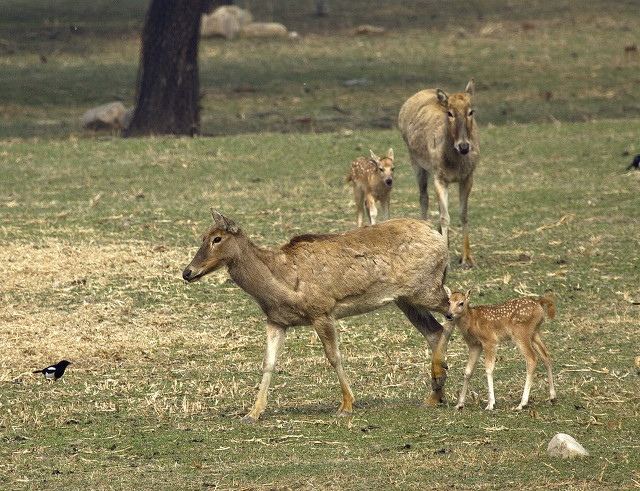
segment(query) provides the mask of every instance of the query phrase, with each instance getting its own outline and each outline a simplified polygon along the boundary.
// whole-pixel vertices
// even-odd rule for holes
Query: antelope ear
[[[389,148],[388,152],[387,157],[393,160],[394,158],[394,153],[393,148]]]
[[[239,228],[235,222],[229,218],[225,217],[216,211],[212,207],[211,211],[212,215],[215,225],[221,229],[226,231],[232,234],[238,234]]]
[[[444,288],[446,293],[448,297],[450,297],[452,293],[449,287],[445,285]]]
[[[436,95],[440,104],[446,108],[448,103],[448,99],[449,97],[447,93],[440,89],[436,89]]]
[[[222,215],[212,208],[211,207],[210,211],[215,224],[221,228],[224,228],[224,218]]]
[[[379,164],[379,158],[370,148],[371,162],[371,163],[377,167]]]
[[[471,96],[473,96],[474,92],[475,84],[475,79],[473,78],[471,78],[468,83],[465,89],[465,92],[469,94]]]

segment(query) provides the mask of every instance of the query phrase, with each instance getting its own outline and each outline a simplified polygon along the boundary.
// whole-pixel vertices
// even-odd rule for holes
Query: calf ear
[[[445,285],[444,288],[445,291],[448,297],[450,297],[452,293],[449,287]]]
[[[472,293],[472,290],[470,289],[468,290],[467,291],[465,295],[467,299],[469,299]]]
[[[371,163],[377,167],[378,165],[379,167],[379,162],[380,158],[370,149],[371,161]]]
[[[394,153],[393,148],[389,148],[388,152],[387,157],[393,160],[394,158]]]

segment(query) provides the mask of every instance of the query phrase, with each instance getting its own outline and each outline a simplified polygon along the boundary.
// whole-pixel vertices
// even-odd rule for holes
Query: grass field
[[[357,1],[333,5],[335,13],[352,12],[334,25],[287,7],[291,2],[248,2],[257,18],[282,20],[300,32],[304,41],[207,40],[202,43],[203,129],[216,137],[122,139],[82,132],[76,119],[85,109],[117,96],[129,102],[134,91],[139,29],[147,2],[99,3],[78,10],[73,2],[37,2],[28,9],[19,2],[5,2],[0,49],[0,351],[0,487],[7,489],[330,489],[425,488],[632,489],[640,487],[640,377],[636,360],[640,353],[640,214],[638,210],[639,172],[624,170],[638,150],[638,58],[623,49],[637,42],[638,8],[634,2],[596,2],[580,11],[569,2],[539,2],[517,9],[509,2],[474,2],[457,17],[439,11],[426,16],[409,15],[415,5],[434,10],[437,2],[372,2],[365,11]],[[502,345],[495,373],[496,411],[485,412],[487,392],[483,369],[476,370],[466,409],[453,411],[466,360],[466,347],[456,332],[449,347],[448,404],[429,411],[418,407],[429,387],[430,354],[419,334],[394,307],[341,321],[341,350],[358,406],[350,422],[333,418],[341,394],[335,377],[311,328],[291,328],[274,377],[266,417],[253,426],[239,423],[257,395],[264,344],[264,316],[255,303],[220,272],[187,286],[180,277],[210,222],[211,205],[238,222],[259,246],[277,246],[295,234],[343,231],[355,224],[355,206],[344,178],[353,157],[395,148],[397,181],[390,204],[392,217],[419,217],[417,193],[405,146],[393,120],[404,99],[426,84],[461,90],[470,75],[476,75],[482,154],[470,203],[471,245],[479,269],[452,268],[447,283],[452,289],[473,288],[475,304],[496,303],[518,296],[553,293],[558,317],[543,324],[543,337],[552,357],[559,402],[546,403],[546,377],[539,366],[528,411],[515,412],[524,385],[524,361],[514,346]],[[591,452],[587,459],[563,461],[547,457],[546,444],[557,431],[572,434]],[[50,384],[30,372],[64,358],[73,362],[62,380]],[[388,26],[388,36],[356,39],[350,32],[361,22]],[[460,254],[460,224],[453,212],[451,249],[454,264]],[[343,80],[367,77],[368,84],[345,88]],[[82,34],[70,34],[68,23],[82,25]],[[438,223],[437,207],[431,207],[429,221]],[[454,211],[458,193],[452,187],[450,201]],[[296,119],[313,116],[311,128]]]

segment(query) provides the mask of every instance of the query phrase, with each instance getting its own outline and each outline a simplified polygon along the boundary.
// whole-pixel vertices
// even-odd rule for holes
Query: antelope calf
[[[517,410],[521,409],[527,405],[531,386],[537,363],[536,351],[541,358],[546,368],[549,386],[549,396],[551,403],[556,401],[556,393],[554,389],[550,355],[543,343],[539,329],[544,319],[544,306],[546,306],[549,318],[555,318],[555,308],[553,300],[547,297],[536,299],[524,298],[511,300],[499,305],[471,307],[469,301],[471,290],[465,293],[455,292],[450,294],[449,307],[446,318],[459,328],[469,349],[469,357],[464,373],[464,380],[456,408],[461,410],[464,405],[469,383],[479,359],[481,352],[485,350],[485,368],[487,377],[489,398],[486,410],[493,410],[495,402],[493,383],[493,373],[496,355],[496,347],[501,340],[510,339],[514,342],[526,359],[526,377],[523,395]]]
[[[351,163],[350,171],[345,182],[353,181],[353,188],[356,205],[356,219],[358,228],[363,225],[363,217],[365,210],[371,224],[376,224],[377,212],[375,201],[379,201],[383,220],[389,220],[390,193],[393,185],[394,161],[394,153],[391,147],[386,157],[380,158],[370,149],[371,158],[359,157]]]
[[[268,390],[277,358],[283,347],[287,327],[301,325],[312,325],[320,338],[326,355],[337,374],[342,392],[342,402],[338,410],[339,416],[352,413],[354,398],[342,366],[334,320],[371,311],[394,301],[427,341],[432,351],[432,394],[424,403],[434,406],[444,398],[445,363],[444,358],[451,330],[444,330],[430,312],[446,313],[448,305],[444,283],[448,259],[447,247],[441,236],[423,221],[406,219],[390,220],[377,225],[350,230],[341,234],[296,236],[279,248],[263,249],[253,244],[235,222],[212,210],[214,223],[204,237],[200,248],[181,276],[189,283],[225,265],[231,277],[244,291],[254,297],[267,317],[266,330],[267,343],[263,361],[263,377],[253,409],[242,420],[248,422],[256,421],[265,410]]]
[[[480,154],[477,129],[474,119],[474,111],[471,105],[471,97],[474,92],[474,78],[467,85],[464,93],[456,93],[449,95],[440,89],[431,89],[418,92],[406,101],[401,108],[398,121],[400,130],[407,145],[411,162],[419,188],[422,219],[426,221],[429,202],[427,188],[429,176],[433,175],[436,194],[438,199],[440,214],[440,231],[449,245],[448,231],[450,223],[448,208],[448,185],[453,182],[459,182],[460,219],[462,223],[463,245],[461,262],[463,267],[473,267],[475,263],[471,254],[468,233],[468,201],[473,182],[473,173],[479,161]]]

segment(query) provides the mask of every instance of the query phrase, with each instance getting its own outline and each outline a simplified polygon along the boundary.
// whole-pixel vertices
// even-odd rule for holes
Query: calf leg
[[[276,361],[284,345],[286,330],[281,327],[267,322],[266,335],[267,333],[267,342],[263,362],[263,375],[260,389],[253,408],[242,420],[244,422],[254,422],[258,420],[266,408],[268,391]]]
[[[329,317],[326,317],[313,320],[313,325],[322,342],[325,353],[330,363],[336,371],[342,392],[343,400],[336,414],[338,416],[349,416],[353,411],[353,406],[354,398],[342,366],[341,357],[338,347],[336,333],[333,319]]]
[[[370,222],[373,226],[376,224],[377,214],[377,209],[375,205],[375,201],[374,197],[370,194],[368,194],[365,199],[366,207]]]
[[[354,186],[354,196],[356,204],[356,215],[357,227],[361,227],[363,223],[364,211],[364,192],[356,183]]]
[[[495,400],[493,382],[493,373],[495,365],[496,351],[496,346],[486,345],[488,346],[484,346],[485,352],[485,370],[487,378],[488,388],[488,403],[485,410],[494,410]]]
[[[456,404],[456,409],[463,409],[466,398],[466,395],[468,390],[469,382],[474,372],[478,362],[482,349],[482,345],[474,345],[468,344],[469,352],[469,356],[467,364],[465,368],[463,386],[459,396],[457,406]]]
[[[388,192],[385,197],[381,200],[380,205],[381,210],[382,214],[382,220],[385,221],[390,219],[390,195]]]
[[[537,363],[537,356],[529,340],[518,342],[517,345],[524,356],[526,361],[526,379],[521,401],[516,409],[521,410],[528,404],[528,400]]]
[[[543,343],[540,332],[536,331],[533,336],[532,340],[534,348],[539,355],[543,362],[546,368],[548,380],[549,388],[549,398],[552,403],[556,402],[556,392],[555,392],[551,365],[550,354]]]

